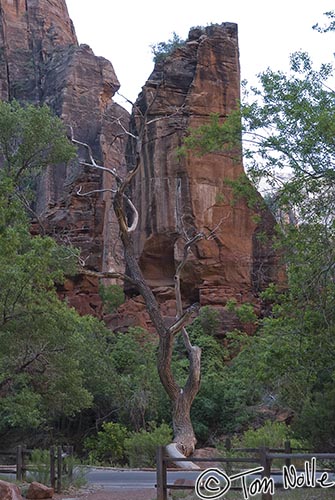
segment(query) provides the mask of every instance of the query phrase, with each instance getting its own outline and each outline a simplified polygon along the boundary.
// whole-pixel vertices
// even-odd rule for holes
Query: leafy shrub
[[[175,50],[175,49],[184,45],[185,41],[178,36],[174,31],[172,37],[166,42],[160,42],[156,44],[151,45],[151,49],[154,57],[153,58],[155,63],[163,60]]]
[[[128,435],[128,430],[122,425],[118,423],[107,422],[102,425],[102,430],[98,432],[97,437],[88,437],[84,443],[84,447],[89,453],[89,462],[92,464],[105,463],[116,465],[125,462],[125,441]]]
[[[244,432],[242,436],[233,440],[233,446],[237,447],[254,448],[266,447],[273,448],[283,448],[285,443],[291,436],[291,430],[285,423],[279,422],[273,422],[268,419],[263,426],[257,429],[250,429]]]
[[[192,343],[202,348],[202,373],[200,390],[193,403],[191,413],[192,421],[197,438],[201,445],[214,444],[221,434],[237,432],[244,426],[250,417],[251,412],[249,408],[253,402],[249,401],[250,391],[250,378],[246,376],[248,384],[241,380],[239,372],[232,374],[230,367],[226,365],[226,358],[230,358],[230,349],[238,350],[245,344],[247,335],[240,332],[229,332],[229,344],[225,347],[216,337],[220,331],[220,316],[217,310],[209,306],[202,307],[199,315],[187,329],[189,333]],[[185,361],[185,348],[180,338],[177,337],[173,363],[173,369],[179,383],[185,383],[187,376],[188,360]]]
[[[246,388],[237,383],[235,385],[229,378],[229,373],[225,369],[224,371],[215,373],[212,371],[205,373],[202,378],[200,390],[194,402],[191,412],[192,420],[198,441],[203,445],[213,445],[222,434],[236,432],[242,428],[251,418],[251,411],[246,404],[247,400]]]
[[[29,462],[29,465],[31,468],[29,472],[29,481],[36,481],[46,485],[50,484],[50,470],[49,466],[50,462],[50,454],[49,450],[36,449],[32,451]]]
[[[158,427],[153,423],[149,431],[142,431],[137,433],[133,433],[130,437],[125,440],[125,450],[131,467],[151,467],[155,466],[156,458],[156,451],[158,446],[163,446],[169,444],[172,440],[172,433],[171,429],[167,424],[163,423]]]
[[[317,451],[330,452],[334,452],[335,446],[335,390],[332,383],[324,384],[321,390],[315,391],[313,395],[304,401],[301,412],[294,421],[292,427],[296,437],[306,440],[313,449]]]
[[[114,313],[120,305],[124,303],[125,299],[125,295],[123,289],[120,285],[114,284],[116,285],[107,285],[107,286],[100,284],[99,287],[99,294],[104,304],[104,307],[107,313]]]
[[[36,481],[43,484],[50,485],[50,450],[34,449],[31,454],[29,461],[29,474],[27,478],[28,482]],[[72,455],[63,457],[62,462],[63,471],[62,480],[62,488],[66,490],[70,487],[81,488],[87,483],[86,476],[86,469],[82,467],[80,461]]]
[[[86,486],[87,482],[87,478],[88,468],[82,465],[81,461],[77,458],[72,455],[64,458],[63,461],[63,469],[64,473],[62,479],[62,489],[67,490],[71,487],[75,489],[79,489]]]

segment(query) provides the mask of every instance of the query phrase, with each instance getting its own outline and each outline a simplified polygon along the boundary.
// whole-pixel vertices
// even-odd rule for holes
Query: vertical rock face
[[[41,100],[42,82],[44,76],[43,65],[55,49],[78,44],[72,23],[68,15],[65,0],[1,0],[0,5],[1,22],[0,27],[0,36],[1,52],[0,56],[1,74],[1,86],[0,97],[4,100],[14,98],[38,102]]]
[[[261,232],[271,238],[274,228],[274,218],[265,210],[249,208],[246,199],[233,200],[232,189],[228,182],[240,178],[244,173],[240,150],[228,155],[221,152],[198,157],[194,153],[180,158],[176,153],[189,127],[196,127],[209,121],[211,114],[215,113],[222,119],[237,107],[240,94],[240,80],[237,26],[229,22],[200,29],[192,29],[185,45],[177,49],[163,61],[157,63],[136,104],[141,111],[148,114],[148,127],[142,150],[142,169],[133,186],[133,198],[140,211],[140,224],[136,240],[138,256],[145,275],[153,287],[172,286],[175,267],[181,258],[186,235],[190,237],[199,232],[209,233],[215,230],[211,238],[197,243],[183,275],[184,291],[191,298],[200,300],[201,304],[224,304],[231,295],[247,301],[252,294],[269,282],[277,280],[277,262],[269,244],[262,244],[258,236]],[[138,119],[134,117],[133,121],[138,127]]]
[[[176,152],[189,128],[208,122],[214,112],[222,119],[238,105],[240,82],[237,25],[229,23],[193,29],[184,45],[156,65],[136,104],[136,108],[147,114],[148,124],[141,153],[142,168],[132,187],[133,202],[139,209],[140,221],[134,243],[144,275],[163,301],[167,317],[176,313],[171,291],[175,269],[182,256],[185,238],[202,231],[213,236],[197,243],[183,274],[184,295],[191,301],[199,300],[201,304],[224,305],[229,297],[247,300],[268,282],[277,280],[277,261],[270,244],[262,242],[264,235],[271,239],[275,221],[267,210],[250,209],[245,199],[233,200],[232,187],[227,183],[244,175],[241,152],[210,154],[200,158],[192,154],[178,158]],[[103,58],[96,57],[87,45],[79,45],[64,0],[0,0],[0,98],[48,104],[73,130],[76,138],[89,144],[97,161],[117,169],[121,175],[126,172],[125,158],[130,155],[132,146],[120,134],[120,121],[127,130],[129,119],[128,113],[111,99],[120,86],[111,63]],[[112,211],[110,193],[95,193],[101,189],[111,189],[113,180],[107,174],[80,167],[78,162],[69,167],[62,165],[45,170],[37,188],[36,208],[46,232],[61,241],[79,246],[87,266],[92,269],[123,272],[124,264],[117,224]],[[63,291],[70,303],[83,313],[97,313],[101,305],[97,292],[97,281],[79,277],[76,282],[67,282]],[[141,315],[143,325],[147,324],[142,302],[137,301],[134,307],[135,322]],[[92,197],[81,197],[76,194],[80,186],[82,192],[95,192]],[[123,314],[130,317],[131,309],[128,303]],[[132,120],[135,130],[139,125],[135,113]],[[78,156],[85,158],[86,153],[83,149]]]
[[[124,168],[125,139],[111,140],[116,132],[115,118],[120,119],[128,127],[128,113],[111,99],[120,86],[111,63],[104,58],[96,57],[87,45],[79,46],[72,23],[69,17],[65,0],[0,0],[0,98],[6,100],[15,98],[22,102],[46,103],[63,119],[64,123],[72,126],[76,138],[90,145],[97,160],[120,170]],[[124,267],[116,223],[112,215],[109,196],[97,194],[92,197],[78,197],[76,193],[80,185],[84,192],[110,187],[111,179],[97,171],[84,170],[77,165],[60,165],[55,168],[48,168],[44,173],[37,189],[37,210],[47,233],[55,235],[61,241],[70,242],[80,247],[87,266],[93,269],[122,271]],[[66,293],[71,304],[84,313],[94,313],[99,306],[96,283],[79,280],[78,284],[68,283]],[[85,157],[85,151],[79,151],[79,155]]]

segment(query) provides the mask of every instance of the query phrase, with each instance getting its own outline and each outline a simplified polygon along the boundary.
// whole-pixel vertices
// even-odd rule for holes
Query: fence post
[[[16,480],[18,481],[22,481],[23,476],[22,472],[23,462],[23,457],[22,446],[20,445],[18,445],[16,451]]]
[[[225,447],[228,452],[231,451],[232,446],[231,444],[231,440],[228,436],[225,441]]]
[[[50,483],[52,488],[55,489],[56,478],[55,475],[55,448],[52,446],[50,449]]]
[[[63,447],[59,446],[57,448],[57,493],[61,493],[62,485],[62,448]]]
[[[261,465],[263,468],[262,477],[270,478],[271,476],[271,459],[269,459],[267,455],[268,451],[268,449],[263,447],[261,448],[260,449],[260,461]],[[272,500],[272,496],[270,492],[266,492],[268,493],[262,493],[262,500]]]
[[[26,471],[27,473],[26,461],[25,457],[27,456],[27,447],[24,443],[22,446],[22,480],[26,481]]]
[[[157,486],[156,484],[157,492],[157,500],[167,500],[167,478],[166,463],[164,459],[165,457],[165,447],[159,446],[157,449],[156,462],[157,480],[156,478]]]
[[[292,450],[290,441],[285,441],[284,445],[285,449],[285,453],[290,454],[292,453]],[[285,459],[285,464],[288,468],[291,464],[291,457],[290,459],[289,457]]]

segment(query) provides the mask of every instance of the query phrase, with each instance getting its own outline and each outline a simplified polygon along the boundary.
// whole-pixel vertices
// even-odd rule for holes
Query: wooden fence
[[[335,453],[294,453],[295,449],[291,448],[290,443],[286,441],[284,449],[274,448],[236,448],[228,450],[236,453],[243,452],[252,454],[252,456],[232,456],[213,458],[192,458],[191,461],[195,463],[199,462],[208,464],[209,469],[211,463],[240,464],[255,464],[254,467],[260,466],[264,469],[261,473],[261,479],[270,478],[271,474],[278,473],[278,469],[274,470],[272,466],[274,460],[281,460],[288,468],[294,460],[320,460],[335,461]],[[157,452],[157,500],[168,500],[168,489],[183,490],[195,490],[195,485],[169,484],[167,480],[167,471],[168,465],[172,460],[167,455],[164,447],[158,447]],[[262,500],[273,500],[272,494],[268,492],[262,492]],[[190,461],[190,458],[179,458],[172,461],[176,462]],[[231,487],[230,490],[237,490],[241,491],[242,487]],[[318,472],[324,472],[324,469],[318,469]],[[199,475],[204,469],[199,469]]]
[[[45,464],[38,464],[49,470],[50,484],[58,494],[61,492],[64,475],[67,475],[71,479],[73,474],[72,463],[67,466],[64,458],[73,456],[73,446],[68,446],[64,447],[58,446],[54,446],[50,448],[49,457],[49,462]],[[11,451],[5,450],[6,451],[0,450],[0,457],[4,457],[6,460],[16,462],[11,465],[0,465],[0,474],[15,474],[17,481],[25,481],[28,471],[35,472],[39,469],[36,465],[29,463],[33,450],[25,448],[27,447],[20,445],[15,448],[17,449]]]

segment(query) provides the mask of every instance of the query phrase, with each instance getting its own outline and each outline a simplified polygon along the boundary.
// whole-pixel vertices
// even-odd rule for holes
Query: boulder
[[[21,496],[19,488],[16,485],[0,480],[0,499],[3,500],[23,500],[22,496]]]
[[[53,488],[48,487],[40,483],[36,482],[32,482],[29,486],[28,490],[26,494],[26,498],[32,500],[38,500],[49,499],[53,497],[54,493],[54,492]]]

